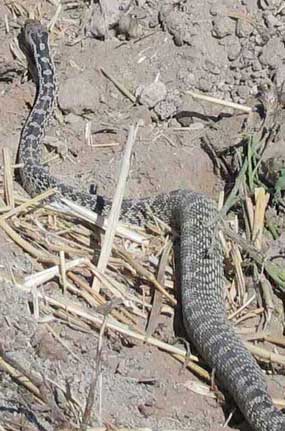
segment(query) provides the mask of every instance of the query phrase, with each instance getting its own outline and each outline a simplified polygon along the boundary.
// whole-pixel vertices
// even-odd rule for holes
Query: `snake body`
[[[247,350],[227,319],[224,301],[223,251],[217,236],[217,210],[214,202],[203,194],[185,190],[179,190],[144,199],[128,199],[123,201],[122,210],[122,218],[132,222],[145,219],[150,208],[154,213],[180,231],[181,295],[183,319],[188,337],[211,368],[215,370],[215,375],[224,388],[231,394],[242,413],[254,431],[285,431],[285,416],[275,408],[269,395],[263,375],[256,361]],[[55,68],[50,54],[47,31],[39,22],[30,20],[24,25],[21,36],[22,47],[27,56],[32,74],[37,86],[37,92],[33,108],[22,130],[19,149],[19,161],[22,166],[20,171],[22,183],[29,194],[33,195],[55,187],[59,193],[72,200],[101,214],[107,214],[110,208],[111,202],[103,197],[82,192],[66,185],[50,175],[47,169],[41,164],[42,140],[48,119],[52,113],[56,94]]]

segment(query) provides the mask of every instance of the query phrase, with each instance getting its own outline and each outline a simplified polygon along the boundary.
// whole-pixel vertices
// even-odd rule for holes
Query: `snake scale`
[[[224,289],[223,254],[217,235],[217,210],[214,202],[203,194],[184,190],[179,190],[144,199],[127,199],[122,202],[122,218],[135,223],[146,218],[150,207],[154,214],[180,231],[181,296],[183,319],[187,335],[209,366],[213,369],[218,380],[231,395],[251,427],[255,431],[285,431],[285,416],[275,408],[269,395],[262,372],[255,360],[247,350],[227,319],[223,294]],[[22,183],[27,192],[32,196],[51,188],[56,188],[60,194],[100,214],[108,214],[111,205],[111,201],[101,196],[88,194],[70,187],[50,175],[47,168],[41,164],[42,142],[48,120],[52,114],[56,96],[56,84],[54,64],[49,49],[48,32],[38,21],[28,20],[25,24],[20,35],[21,47],[27,56],[29,67],[37,87],[34,105],[22,131],[19,149],[20,174]]]

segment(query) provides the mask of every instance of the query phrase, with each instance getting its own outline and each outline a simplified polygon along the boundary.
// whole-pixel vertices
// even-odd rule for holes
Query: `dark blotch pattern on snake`
[[[209,366],[215,370],[215,375],[231,395],[254,431],[285,431],[285,417],[275,408],[269,395],[262,372],[255,360],[245,347],[227,320],[223,295],[224,291],[223,270],[223,254],[217,234],[217,210],[214,202],[202,194],[190,191],[178,190],[151,198],[124,200],[122,208],[122,218],[134,223],[144,220],[150,207],[153,213],[179,230],[181,241],[180,253],[181,275],[181,291],[183,318],[187,334]],[[37,86],[37,93],[33,108],[22,132],[19,150],[19,161],[23,166],[20,171],[23,186],[29,194],[33,195],[55,187],[59,193],[72,200],[101,214],[107,214],[110,208],[110,201],[100,196],[94,196],[72,188],[55,179],[41,163],[42,141],[48,119],[52,113],[56,94],[56,84],[54,67],[49,48],[47,30],[38,22],[29,20],[25,24],[20,39],[29,62],[29,67]]]

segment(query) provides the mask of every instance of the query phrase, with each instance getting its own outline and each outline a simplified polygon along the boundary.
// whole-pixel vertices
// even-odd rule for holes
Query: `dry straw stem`
[[[65,255],[63,250],[60,250],[60,254],[59,252],[60,258],[60,268],[59,266],[60,272],[60,281],[62,285],[63,291],[65,293],[67,288],[66,271],[66,264]]]
[[[121,83],[112,75],[104,69],[101,66],[100,70],[106,78],[110,80],[119,90],[125,96],[133,103],[137,102],[136,101],[136,97]]]
[[[238,247],[236,243],[232,243],[230,252],[232,259],[233,264],[235,267],[235,275],[238,293],[239,298],[241,303],[242,302],[245,295],[246,288],[245,281],[242,269],[242,258]]]
[[[173,346],[170,345],[153,337],[147,337],[143,334],[137,332],[109,317],[106,323],[106,327],[127,336],[134,338],[143,342],[146,342],[172,354],[176,354],[183,358],[189,358],[185,349]],[[42,294],[38,292],[38,297],[42,299],[54,308],[63,310],[88,322],[99,327],[103,324],[103,316],[93,312],[92,314],[83,310],[81,306],[70,304],[67,305],[64,303]],[[246,346],[251,353],[263,360],[282,365],[285,365],[285,356],[270,352],[264,349],[245,342]],[[31,289],[24,288],[23,286],[17,285],[17,287],[31,294]],[[190,354],[189,359],[197,362],[197,357]]]
[[[51,255],[48,253],[41,252],[40,250],[32,246],[31,243],[25,240],[11,228],[5,220],[1,220],[1,217],[0,220],[0,226],[11,239],[27,252],[37,259],[42,262],[49,263],[57,264],[59,262],[59,258]]]
[[[121,207],[125,191],[126,184],[130,166],[130,162],[133,146],[135,142],[138,129],[140,125],[139,122],[136,126],[132,125],[130,128],[125,150],[124,155],[122,161],[120,174],[117,187],[114,196],[111,210],[108,219],[108,227],[106,231],[99,258],[97,267],[98,271],[103,273],[107,266],[108,260],[111,254],[113,242],[117,226],[119,220]],[[97,279],[94,279],[93,285],[92,287],[99,292],[100,284]]]
[[[254,318],[259,315],[263,315],[265,310],[264,311],[264,307],[260,307],[253,310],[249,311],[248,312],[237,319],[236,318],[235,324],[238,325],[242,322],[249,319]]]
[[[279,345],[281,347],[285,348],[285,337],[277,337],[266,335],[264,335],[263,339],[268,342],[272,343],[273,344]]]
[[[270,195],[266,193],[263,187],[255,188],[255,202],[256,202],[254,215],[252,235],[252,238],[257,249],[257,250],[261,250],[262,244],[262,236],[264,227],[265,211],[268,204]]]
[[[189,90],[185,92],[190,95],[195,99],[199,99],[212,103],[220,105],[238,110],[248,113],[252,112],[252,108],[244,105],[241,105],[237,103],[227,101],[213,97],[193,92]]]
[[[11,377],[22,385],[34,395],[42,402],[45,402],[37,386],[33,383],[31,381],[27,376],[22,369],[19,369],[19,367],[14,367],[13,365],[9,360],[8,362],[5,354],[2,350],[2,348],[0,348],[0,367],[3,371],[8,373]]]
[[[14,208],[15,204],[13,185],[13,170],[11,164],[10,154],[8,149],[4,147],[3,152],[4,174],[4,194],[6,202],[8,207],[13,208]]]
[[[56,24],[57,21],[62,10],[62,5],[61,1],[58,1],[57,3],[57,7],[54,15],[51,19],[47,27],[50,32],[52,32],[53,29]]]
[[[21,4],[23,2],[11,1],[7,1],[6,0],[5,5],[10,11],[13,16],[14,20],[15,18],[16,20],[17,16],[26,17],[29,15],[29,11],[28,10],[25,6]]]
[[[184,356],[173,354],[171,355],[180,362],[184,364],[183,365],[201,378],[205,381],[207,381],[210,385],[211,383],[211,378],[210,374],[196,363]]]
[[[106,327],[122,334],[158,347],[159,348],[170,353],[177,354],[185,358],[185,357],[197,362],[198,358],[193,355],[188,356],[186,350],[182,348],[170,345],[162,341],[158,340],[153,337],[146,338],[146,336],[133,330],[109,317],[106,323]],[[103,322],[103,316],[95,312],[88,312],[82,309],[79,305],[67,304],[58,300],[56,300],[46,295],[38,293],[38,297],[54,308],[63,310],[88,322],[98,327],[101,327]],[[28,289],[18,284],[17,287],[26,293],[31,293],[31,289]]]
[[[161,291],[156,288],[154,294],[153,302],[149,318],[146,333],[147,337],[151,336],[154,332],[156,328],[158,323],[162,305],[163,301],[163,295]],[[166,268],[168,263],[169,257],[172,247],[172,242],[168,241],[164,247],[159,264],[157,279],[157,281],[160,285],[164,285],[165,277]]]
[[[257,346],[252,345],[251,343],[245,342],[244,344],[251,353],[257,357],[267,362],[279,364],[280,365],[285,366],[285,356],[273,352],[267,351],[267,350]]]
[[[155,287],[157,289],[169,300],[171,304],[175,306],[177,302],[164,288],[157,280],[154,275],[140,264],[134,260],[130,253],[124,250],[120,249],[116,249],[117,253],[122,256],[127,260],[140,276],[141,276],[153,284]]]
[[[52,189],[49,190],[44,192],[31,199],[26,200],[25,202],[15,208],[14,208],[10,210],[5,214],[0,217],[0,223],[5,220],[6,220],[11,217],[16,216],[25,211],[29,208],[39,204],[48,199],[56,193],[56,190]]]
[[[105,308],[111,307],[116,301],[116,296],[115,300],[111,300],[107,302],[107,301],[101,294],[90,287],[88,283],[73,273],[68,271],[68,276],[75,284],[79,286],[82,291],[83,289],[83,294],[81,294],[86,300],[86,302],[93,306],[97,307],[96,312],[102,310],[102,315]],[[113,309],[110,311],[111,315],[119,321],[128,325],[132,324],[134,325],[138,324],[134,318],[125,308],[121,307],[120,310]],[[88,295],[88,297],[85,296]]]
[[[52,267],[31,275],[24,278],[23,287],[29,289],[33,287],[37,287],[43,284],[52,279],[56,276],[60,276],[60,270],[59,265],[57,265]],[[88,263],[88,260],[85,258],[79,258],[71,261],[65,262],[65,270],[68,271],[76,267],[81,266]]]
[[[282,274],[282,269],[278,268],[278,266],[267,260],[265,256],[246,240],[234,232],[230,229],[224,226],[223,230],[226,236],[235,242],[260,266],[264,269],[271,279],[275,281],[278,285],[280,289],[285,290],[285,280]]]
[[[104,217],[97,214],[87,208],[85,208],[63,197],[61,197],[61,200],[67,207],[65,211],[66,213],[79,218],[88,222],[94,224],[103,230],[106,230],[108,227],[108,220]],[[125,238],[135,242],[139,244],[147,243],[146,235],[138,232],[126,226],[119,222],[117,226],[116,234],[123,238]]]
[[[93,373],[87,397],[85,409],[83,415],[82,422],[80,428],[83,431],[85,431],[90,420],[95,400],[95,394],[97,383],[97,381],[100,385],[100,389],[102,390],[102,374],[101,372],[102,356],[103,338],[106,327],[107,320],[105,315],[104,318],[103,323],[100,329],[99,339],[98,342],[96,356],[96,366]],[[99,409],[98,420],[100,424],[102,422],[101,413],[102,407],[101,409],[102,403],[102,393],[103,392],[99,391]]]
[[[246,303],[245,303],[235,311],[228,316],[228,319],[231,320],[238,315],[246,308],[250,305],[253,300],[255,299],[256,295],[254,294],[251,298],[250,297]]]
[[[52,380],[47,377],[43,378],[32,373],[24,368],[20,363],[9,357],[3,350],[0,344],[0,368],[6,372],[16,381],[23,386],[35,396],[42,403],[47,403],[49,396],[46,391],[45,384],[45,380],[61,390],[67,399],[66,389],[60,385],[56,382]],[[82,410],[82,406],[78,400],[72,396],[69,396],[69,401],[74,404],[80,409]]]
[[[268,325],[271,320],[273,314],[275,309],[275,304],[274,306],[272,287],[270,283],[267,279],[263,273],[262,273],[260,277],[260,285],[265,305],[266,313],[266,325]]]
[[[78,362],[82,362],[81,358],[73,352],[73,350],[69,347],[67,343],[65,343],[59,335],[53,329],[49,324],[47,324],[45,325],[47,329],[58,342],[69,352],[71,356],[73,356]]]

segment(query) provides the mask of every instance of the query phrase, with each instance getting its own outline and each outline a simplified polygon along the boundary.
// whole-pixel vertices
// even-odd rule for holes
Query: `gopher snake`
[[[179,229],[180,235],[181,292],[183,317],[187,334],[209,366],[213,369],[219,381],[233,397],[254,431],[285,431],[285,417],[273,406],[260,368],[227,321],[223,296],[223,256],[219,240],[215,237],[217,229],[212,220],[217,220],[217,211],[214,203],[204,195],[190,191],[178,190],[151,198],[124,200],[122,207],[122,218],[135,222],[146,217],[149,208],[162,219]],[[60,194],[101,214],[107,214],[111,203],[103,197],[91,195],[70,187],[50,176],[48,170],[41,164],[42,140],[48,119],[52,114],[56,93],[55,71],[49,48],[47,31],[39,22],[28,20],[25,25],[20,36],[22,47],[27,56],[32,74],[37,86],[37,93],[33,108],[22,131],[19,150],[19,162],[23,165],[20,172],[23,186],[32,196],[49,188],[56,188]]]

